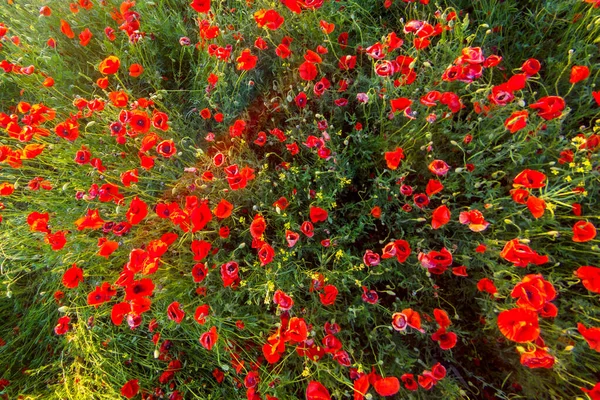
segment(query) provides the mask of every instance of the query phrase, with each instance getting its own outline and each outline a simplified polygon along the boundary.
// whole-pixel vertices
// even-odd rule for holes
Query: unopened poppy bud
[[[241,243],[238,247],[238,249],[242,249],[245,248],[246,244],[247,243]]]
[[[157,359],[158,359],[158,358],[160,354],[159,350],[157,349],[155,349],[154,352],[154,358]]]
[[[61,313],[66,313],[68,311],[69,307],[67,306],[61,306],[63,307],[59,307],[58,310]]]

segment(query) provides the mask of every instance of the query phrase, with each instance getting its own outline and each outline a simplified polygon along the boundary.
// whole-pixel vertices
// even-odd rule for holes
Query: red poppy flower
[[[377,393],[381,396],[385,397],[394,395],[398,392],[400,388],[400,384],[399,380],[395,377],[388,377],[384,378],[374,381],[373,385]]]
[[[311,206],[309,214],[310,216],[311,221],[314,223],[326,221],[328,217],[328,212],[325,210],[319,207],[313,207]]]
[[[199,340],[202,346],[208,350],[212,349],[216,343],[218,339],[218,335],[217,330],[215,326],[212,326],[208,332],[202,334]]]
[[[102,257],[108,259],[111,254],[118,249],[119,245],[118,242],[114,241],[107,240],[106,238],[100,238],[98,242],[98,247],[100,247],[98,252],[97,254]]]
[[[199,283],[203,281],[206,277],[208,273],[208,269],[205,264],[201,263],[196,263],[198,264],[195,264],[191,271],[194,282]]]
[[[502,334],[507,338],[518,343],[524,343],[533,341],[538,338],[540,331],[538,323],[538,316],[536,312],[531,310],[520,308],[516,308],[501,312],[498,317],[498,326]]]
[[[542,274],[531,274],[525,276],[513,289],[511,293],[511,297],[518,298],[517,303],[519,307],[536,311],[540,311],[545,307],[547,303],[555,299],[556,295],[556,291],[551,283],[543,279]]]
[[[219,229],[219,236],[224,239],[228,238],[230,233],[230,231],[228,227],[226,226],[224,226]]]
[[[374,290],[368,290],[367,286],[362,286],[363,294],[361,295],[361,299],[366,302],[370,304],[375,304],[378,302],[379,298],[377,292]]]
[[[450,211],[446,205],[442,205],[434,210],[432,214],[432,222],[431,224],[433,229],[435,230],[445,225],[450,221],[451,215]]]
[[[292,53],[288,46],[284,45],[285,44],[281,44],[277,46],[275,51],[277,56],[283,59],[289,58],[290,57]]]
[[[392,316],[392,326],[395,330],[400,331],[404,331],[408,325],[409,326],[422,332],[424,332],[421,328],[421,319],[419,313],[409,308],[403,310],[399,313],[394,313]]]
[[[363,260],[364,264],[368,266],[368,267],[375,266],[379,265],[380,261],[380,256],[376,253],[370,250],[366,250],[365,255],[364,253]]]
[[[144,69],[140,64],[135,63],[129,66],[129,74],[130,76],[135,78],[140,76],[143,73]]]
[[[336,286],[332,285],[327,285],[323,288],[324,292],[321,294],[319,294],[320,300],[323,305],[327,306],[332,305],[334,304],[338,294],[338,290]]]
[[[190,5],[194,10],[200,13],[208,13],[210,9],[211,4],[211,0],[193,0],[191,4]]]
[[[272,9],[267,10],[262,9],[255,12],[253,16],[259,28],[265,27],[271,30],[275,30],[279,28],[283,23],[284,19],[276,10]]]
[[[520,362],[524,366],[531,368],[552,368],[556,361],[554,357],[547,352],[546,348],[536,347],[530,351],[525,351],[521,352]]]
[[[592,292],[600,294],[600,268],[595,267],[591,266],[583,266],[579,268],[573,273],[581,280],[585,288]]]
[[[437,382],[437,380],[430,375],[432,374],[425,374],[425,372],[430,372],[428,371],[424,371],[423,375],[418,376],[418,382],[421,387],[426,390],[430,390]]]
[[[387,244],[382,251],[383,255],[382,256],[383,259],[387,259],[395,256],[400,263],[405,262],[408,257],[411,253],[410,245],[407,241],[403,240],[396,240]]]
[[[299,72],[300,78],[306,81],[311,81],[315,79],[317,75],[318,72],[316,67],[314,63],[307,61],[306,61],[299,66]]]
[[[87,305],[93,305],[97,308],[101,304],[110,300],[117,293],[108,282],[103,282],[101,286],[96,286],[94,291],[89,293],[87,299]]]
[[[314,236],[314,228],[313,224],[309,221],[304,221],[306,222],[303,222],[300,229],[302,233],[309,237],[309,238]]]
[[[136,183],[139,181],[138,176],[138,172],[137,167],[136,169],[128,170],[122,173],[120,177],[121,181],[125,187],[130,187],[132,183]]]
[[[526,60],[521,67],[521,70],[525,72],[527,76],[532,76],[538,73],[541,67],[541,66],[540,62],[536,59],[531,58],[531,59]]]
[[[442,176],[446,174],[449,170],[449,168],[450,168],[448,164],[442,160],[435,160],[430,163],[428,167],[429,171],[438,176]]]
[[[497,293],[497,289],[495,285],[491,279],[487,278],[483,278],[478,281],[477,285],[477,289],[481,292],[486,292],[493,296]]]
[[[304,319],[296,317],[292,317],[289,321],[289,326],[285,333],[285,340],[289,340],[293,342],[299,343],[303,342],[307,339],[308,335],[308,328]]]
[[[266,222],[263,216],[259,214],[256,214],[250,226],[250,232],[252,237],[256,239],[260,238],[263,234],[266,228]]]
[[[432,339],[438,342],[442,350],[448,350],[454,348],[457,342],[457,335],[453,332],[446,332],[446,328],[440,327],[436,332],[432,334]]]
[[[541,172],[535,170],[525,169],[516,176],[513,181],[513,187],[518,188],[523,187],[531,189],[536,189],[545,187],[546,183],[546,175]]]
[[[579,221],[572,227],[573,235],[573,242],[587,242],[593,240],[596,236],[596,229],[592,223],[585,221]]]
[[[544,200],[536,197],[532,195],[530,195],[527,199],[527,206],[530,212],[532,213],[533,217],[537,219],[543,216],[545,212],[546,206],[546,204]]]
[[[131,282],[125,289],[126,294],[124,300],[126,301],[133,300],[146,296],[151,296],[155,287],[155,286],[152,280],[148,278],[143,278],[139,280]]]
[[[324,94],[327,89],[331,87],[331,84],[329,80],[325,77],[321,78],[318,82],[316,82],[313,88],[313,91],[315,95],[319,97]]]
[[[63,285],[68,288],[73,288],[78,287],[79,283],[83,281],[83,270],[75,265],[77,264],[72,264],[71,268],[67,269],[63,275],[62,280]]]
[[[301,92],[295,97],[295,101],[296,105],[300,108],[304,108],[307,104],[307,97],[305,93],[303,92]]]
[[[520,204],[526,204],[527,197],[529,196],[529,191],[528,191],[524,189],[512,189],[510,190],[511,196],[513,201]]]
[[[209,315],[210,311],[210,306],[207,304],[203,304],[205,305],[198,306],[196,310],[194,315],[194,319],[200,324],[203,325],[206,321],[206,317]]]
[[[320,27],[323,33],[328,35],[328,34],[332,33],[335,28],[335,24],[322,20],[320,20]]]
[[[391,112],[394,113],[398,111],[403,111],[409,107],[412,103],[411,99],[406,98],[402,97],[401,98],[391,99],[390,102],[391,108]]]
[[[363,374],[360,378],[356,379],[353,386],[354,394],[353,400],[363,400],[369,388],[370,384],[369,379],[369,375],[365,374]]]
[[[529,113],[525,110],[519,111],[514,112],[505,120],[504,124],[505,128],[509,130],[510,133],[514,133],[524,128],[527,124],[527,120]]]
[[[221,265],[220,271],[223,282],[224,287],[236,287],[239,283],[240,280],[239,275],[239,268],[238,263],[234,261],[229,262]]]
[[[233,205],[224,199],[221,199],[221,200],[213,211],[216,217],[220,219],[224,219],[230,216],[233,210]]]
[[[99,64],[99,71],[104,75],[108,75],[113,74],[117,72],[120,66],[120,61],[118,57],[114,56],[110,56],[106,58]]]
[[[273,261],[275,254],[274,250],[269,244],[265,243],[259,248],[258,255],[262,267],[268,264]]]
[[[589,397],[593,400],[600,400],[600,382],[599,382],[595,384],[595,386],[591,389],[589,389],[581,387],[580,389],[589,395]]]
[[[136,195],[132,200],[129,208],[126,213],[126,217],[129,222],[133,225],[139,224],[148,214],[148,208],[146,203],[142,199],[141,201]]]
[[[76,121],[68,120],[67,121],[57,124],[55,128],[55,133],[60,137],[70,141],[74,141],[78,138],[79,134],[79,125]]]
[[[551,120],[559,117],[562,113],[565,107],[565,102],[563,98],[558,96],[548,96],[541,98],[535,103],[530,106],[530,108],[538,110],[538,115],[542,118],[546,120]]]
[[[117,303],[113,305],[111,312],[111,319],[114,325],[119,326],[123,320],[132,310],[131,304],[128,302],[120,302],[122,303]]]
[[[70,39],[73,39],[75,35],[69,23],[66,21],[62,19],[60,19],[60,29],[62,33]]]
[[[131,380],[127,382],[122,386],[121,391],[121,395],[122,395],[128,399],[130,399],[134,397],[138,394],[139,390],[139,386],[137,378],[136,380]]]
[[[571,70],[570,79],[570,83],[573,84],[577,83],[584,80],[588,78],[590,74],[590,69],[586,66],[582,66],[574,65]]]
[[[407,390],[414,391],[418,390],[418,386],[413,374],[408,373],[404,373],[400,378],[404,386]]]
[[[578,323],[577,325],[579,333],[581,334],[588,344],[590,348],[600,353],[600,328],[586,328],[582,323]]]
[[[278,305],[281,310],[286,311],[290,310],[294,304],[293,299],[284,292],[282,290],[278,290],[274,293],[273,302]]]
[[[93,35],[92,35],[91,31],[87,28],[85,28],[79,35],[80,45],[84,47],[88,45]]]
[[[512,239],[506,243],[500,254],[501,257],[515,265],[515,266],[525,268],[530,262],[536,265],[540,265],[548,262],[549,258],[546,256],[541,256],[527,245],[520,243],[518,239]]]
[[[452,274],[458,276],[463,277],[467,277],[468,275],[466,268],[466,266],[460,266],[456,267],[453,267],[452,270]]]
[[[446,328],[450,326],[451,325],[451,321],[446,311],[438,308],[434,309],[434,317],[436,321],[440,328]]]
[[[14,185],[10,183],[6,182],[4,182],[0,184],[0,196],[8,196],[14,193]]]
[[[162,156],[166,158],[168,158],[172,156],[176,153],[176,148],[174,143],[173,140],[164,140],[157,145],[156,151]]]
[[[59,318],[57,324],[54,329],[54,332],[58,335],[63,335],[67,333],[69,329],[69,327],[70,317],[66,316],[64,316]]]
[[[331,396],[329,392],[326,387],[319,382],[315,381],[310,381],[307,387],[306,392],[306,400],[331,400]]]
[[[373,217],[379,219],[381,216],[381,209],[379,206],[375,206],[371,209],[370,213]]]
[[[405,156],[403,152],[403,148],[397,147],[394,151],[388,152],[385,153],[385,158],[388,168],[392,170],[396,170]]]
[[[284,197],[280,197],[278,200],[273,203],[273,207],[277,208],[282,211],[286,209],[289,205],[288,199]]]
[[[427,269],[430,273],[435,274],[441,274],[446,271],[447,267],[452,266],[453,259],[452,254],[445,247],[440,251],[431,251],[428,253],[419,252],[418,259],[423,267]]]
[[[331,329],[331,327],[326,325],[324,330],[328,333],[322,340],[323,347],[326,353],[333,354],[342,349],[343,345],[340,339],[338,339],[335,335],[340,331],[335,328]]]
[[[600,106],[600,91],[592,91],[592,96],[598,106]]]
[[[278,351],[279,346],[280,345],[267,343],[262,346],[262,351],[264,356],[267,361],[268,362],[272,364],[276,363],[281,357],[281,352]],[[283,342],[282,345],[284,346]]]
[[[204,229],[207,224],[212,220],[212,214],[210,209],[206,202],[202,202],[200,205],[195,206],[191,212],[190,219],[192,227],[192,231],[193,233]]]
[[[243,70],[247,71],[255,68],[258,58],[257,56],[252,56],[250,49],[246,49],[242,51],[239,57],[236,58],[236,66],[238,70]]]
[[[476,210],[471,210],[469,211],[461,212],[459,216],[459,222],[462,224],[468,224],[469,228],[470,229],[475,232],[480,232],[484,230],[489,226],[489,222],[485,221],[483,215],[480,211]]]
[[[182,310],[179,302],[173,302],[168,306],[167,311],[167,315],[170,320],[174,321],[179,324],[180,324],[183,319],[185,315],[184,311]]]
[[[438,180],[432,179],[430,179],[426,187],[426,195],[430,197],[442,191],[444,187],[442,183]]]
[[[100,218],[98,210],[88,209],[87,214],[83,217],[82,217],[75,221],[75,226],[76,224],[78,230],[91,229],[93,230],[101,228],[104,224],[105,221]]]
[[[139,110],[133,110],[130,114],[129,124],[132,132],[137,133],[144,133],[148,132],[151,126],[151,121],[146,112]]]
[[[46,146],[47,145],[39,144],[27,144],[23,149],[23,158],[28,159],[32,159],[36,157],[42,153]],[[0,155],[0,159],[2,158]]]

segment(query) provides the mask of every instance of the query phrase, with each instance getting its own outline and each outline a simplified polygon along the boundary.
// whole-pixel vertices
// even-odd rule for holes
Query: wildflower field
[[[340,399],[600,399],[600,165],[600,0],[122,0],[2,0],[0,6],[0,399]]]

